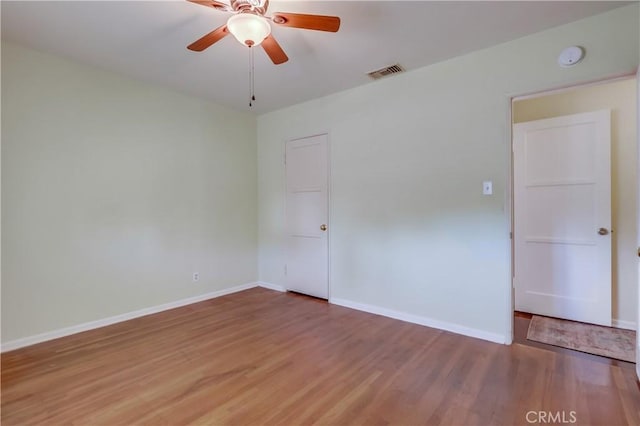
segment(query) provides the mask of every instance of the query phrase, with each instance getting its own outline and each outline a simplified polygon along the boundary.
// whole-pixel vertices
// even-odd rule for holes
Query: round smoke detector
[[[581,61],[585,57],[585,52],[583,48],[579,46],[573,46],[565,48],[558,57],[558,64],[562,67],[571,67],[575,65]]]

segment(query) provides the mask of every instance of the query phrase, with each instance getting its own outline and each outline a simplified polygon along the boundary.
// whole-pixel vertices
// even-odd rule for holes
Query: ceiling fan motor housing
[[[269,4],[269,0],[231,0],[231,7],[234,11],[239,12],[244,12],[251,11],[256,14],[263,15],[266,13]]]

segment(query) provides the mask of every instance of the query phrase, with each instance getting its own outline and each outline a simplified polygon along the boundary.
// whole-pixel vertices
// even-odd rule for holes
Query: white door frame
[[[300,139],[326,135],[327,147],[327,206],[328,218],[327,239],[327,275],[328,295],[327,302],[331,304],[332,294],[332,277],[331,236],[332,232],[333,217],[331,197],[332,191],[332,184],[331,167],[332,163],[331,150],[331,140],[330,133],[328,130],[304,135],[291,136],[282,140],[281,146],[282,172],[282,177],[281,186],[286,196],[287,187],[286,176],[286,165],[285,161],[286,155],[286,147],[288,142]],[[285,238],[286,234],[286,201],[287,197],[285,196],[282,207],[284,212],[282,226],[282,237]],[[286,261],[286,255],[283,254],[283,261],[282,270],[284,275]]]
[[[636,331],[640,328],[640,183],[637,189],[638,198],[637,203],[637,213],[636,211],[638,222],[637,236],[638,254],[639,258],[637,259],[639,272],[638,281],[638,295],[637,300],[638,306],[636,316]],[[636,93],[637,119],[636,127],[637,131],[637,145],[638,149],[637,170],[638,176],[640,179],[640,66],[639,66],[636,73],[636,79],[637,89]],[[640,379],[640,337],[638,332],[636,332],[636,372],[637,378]]]
[[[514,198],[513,194],[514,182],[513,155],[513,106],[514,102],[531,98],[541,97],[587,87],[615,82],[637,77],[635,72],[574,84],[566,85],[539,91],[507,94],[505,100],[508,104],[506,120],[507,126],[507,142],[506,146],[507,170],[508,178],[505,187],[505,210],[508,220],[506,232],[508,237],[507,250],[509,262],[507,285],[505,291],[508,309],[505,313],[506,335],[506,344],[512,344],[514,335],[514,313],[515,309],[514,272],[514,242],[513,238],[514,212]],[[640,151],[640,136],[639,134],[638,147]],[[638,375],[640,378],[640,367],[638,367]],[[640,295],[640,281],[638,287]],[[640,67],[637,72],[640,76]],[[640,327],[640,321],[637,326]],[[638,310],[640,311],[640,304]]]

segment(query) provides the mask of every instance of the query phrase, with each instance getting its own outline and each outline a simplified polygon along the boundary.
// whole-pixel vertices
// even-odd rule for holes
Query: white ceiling
[[[604,1],[495,2],[359,1],[292,1],[272,0],[269,12],[295,12],[341,16],[342,23],[339,33],[326,33],[273,26],[273,33],[290,58],[287,63],[275,67],[260,48],[255,51],[255,81],[257,102],[251,110],[258,114],[371,82],[366,72],[397,63],[410,70],[619,7],[629,3]],[[227,37],[201,53],[190,52],[186,46],[225,22],[230,14],[184,1],[49,1],[39,2],[1,1],[2,38],[100,67],[183,91],[240,110],[249,110],[249,51],[232,37]]]

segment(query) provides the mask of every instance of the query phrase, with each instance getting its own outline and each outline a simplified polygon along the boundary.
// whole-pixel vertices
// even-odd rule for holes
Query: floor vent
[[[394,74],[400,73],[405,71],[403,67],[399,64],[395,64],[375,71],[369,72],[368,76],[373,79],[376,80],[389,75]]]

